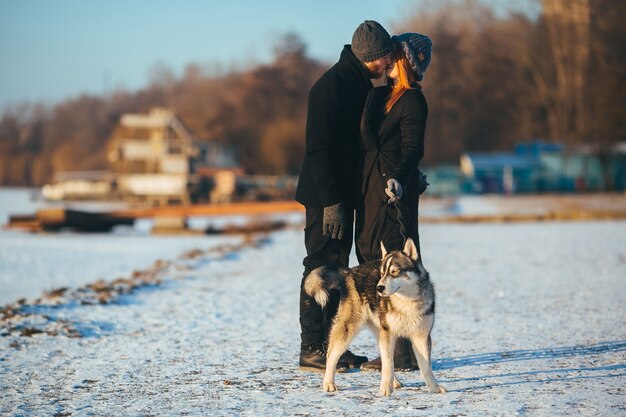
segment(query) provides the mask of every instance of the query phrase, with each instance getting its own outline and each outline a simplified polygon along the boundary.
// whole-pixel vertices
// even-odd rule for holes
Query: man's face
[[[385,56],[374,61],[369,62],[365,62],[365,65],[369,71],[372,78],[380,78],[393,68],[393,61],[390,53]]]

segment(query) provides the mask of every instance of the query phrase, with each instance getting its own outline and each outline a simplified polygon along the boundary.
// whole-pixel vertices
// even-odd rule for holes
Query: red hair
[[[385,106],[385,112],[387,115],[405,91],[420,86],[416,79],[415,74],[409,63],[409,62],[400,44],[396,43],[393,53],[394,64],[397,69],[398,77],[393,87]]]

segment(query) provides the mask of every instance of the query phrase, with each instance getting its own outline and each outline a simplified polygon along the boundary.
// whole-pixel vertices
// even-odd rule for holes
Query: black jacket
[[[412,89],[405,92],[395,104],[387,115],[384,114],[384,105],[390,91],[389,87],[378,87],[370,92],[367,99],[361,124],[363,138],[361,152],[363,178],[361,192],[365,195],[373,193],[382,200],[387,199],[384,189],[389,178],[397,179],[408,194],[412,197],[418,185],[419,164],[424,154],[424,136],[427,116],[428,112],[427,103],[421,89]]]
[[[366,97],[372,86],[368,73],[352,52],[350,46],[346,45],[342,51],[339,61],[322,76],[311,89],[309,95],[306,131],[306,149],[296,192],[296,200],[307,207],[325,207],[342,202],[354,207],[360,181],[358,170],[358,152],[360,141],[360,121]]]
[[[361,127],[362,140],[361,157],[361,167],[363,175],[361,194],[356,210],[356,234],[357,256],[360,263],[381,258],[380,242],[383,241],[387,250],[401,250],[404,243],[403,235],[412,238],[419,249],[418,216],[419,196],[422,185],[419,169],[419,163],[424,153],[424,134],[427,116],[427,104],[421,90],[415,89],[405,91],[388,114],[384,115],[384,106],[389,93],[389,87],[378,87],[369,92],[365,106]],[[397,207],[388,203],[389,198],[384,191],[389,178],[396,178],[403,187],[403,195],[398,206],[402,213],[403,230],[398,219]]]

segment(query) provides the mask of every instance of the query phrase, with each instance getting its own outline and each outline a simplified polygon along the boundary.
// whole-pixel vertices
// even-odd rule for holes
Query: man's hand
[[[403,192],[401,185],[396,179],[392,178],[387,181],[387,188],[385,188],[385,192],[389,197],[388,203],[393,203],[399,200],[402,196]]]
[[[329,236],[333,239],[342,239],[345,231],[347,222],[344,208],[342,203],[338,203],[324,208],[323,215],[323,236]]]

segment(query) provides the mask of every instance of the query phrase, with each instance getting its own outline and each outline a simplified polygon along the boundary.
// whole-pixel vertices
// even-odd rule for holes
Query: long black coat
[[[309,95],[306,131],[306,150],[300,173],[295,199],[306,207],[315,207],[319,208],[333,205],[340,202],[346,203],[350,207],[354,207],[358,193],[359,176],[358,167],[358,150],[360,142],[360,121],[367,93],[373,88],[368,73],[352,52],[350,46],[346,45],[342,51],[339,61],[322,76],[311,89]]]
[[[378,87],[369,92],[365,106],[361,124],[362,141],[361,154],[361,167],[363,175],[360,200],[357,206],[356,235],[357,253],[360,262],[381,258],[380,242],[383,241],[387,250],[402,249],[403,242],[396,206],[387,203],[389,198],[384,191],[388,179],[396,178],[404,188],[400,204],[406,237],[412,237],[419,250],[419,239],[417,223],[420,181],[419,164],[424,154],[424,135],[428,111],[427,102],[420,88],[407,90],[396,103],[388,114],[384,115],[384,106],[390,91],[389,87]]]

